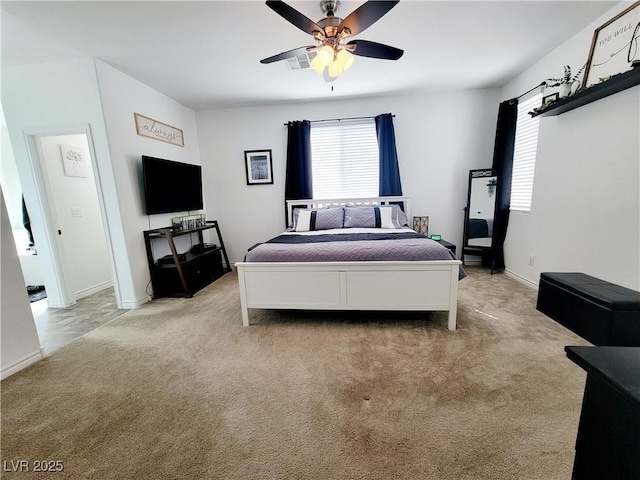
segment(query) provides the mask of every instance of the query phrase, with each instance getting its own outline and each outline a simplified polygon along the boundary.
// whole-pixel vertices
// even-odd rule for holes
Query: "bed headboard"
[[[398,204],[404,212],[406,216],[410,219],[410,201],[409,197],[399,196],[387,196],[383,197],[368,197],[344,199],[312,199],[286,200],[287,210],[287,226],[291,225],[293,221],[293,210],[296,208],[326,208],[342,206],[355,206],[378,205],[382,206],[392,204]]]

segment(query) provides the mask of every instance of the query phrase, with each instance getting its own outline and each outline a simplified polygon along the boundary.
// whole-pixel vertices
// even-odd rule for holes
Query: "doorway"
[[[48,328],[48,322],[35,321],[43,346],[61,331],[64,338],[53,339],[54,344],[61,346],[64,339],[72,340],[77,332],[86,333],[88,326],[79,324],[77,303],[81,299],[95,303],[95,298],[101,298],[100,303],[108,310],[117,312],[117,287],[114,283],[110,244],[106,234],[97,171],[93,158],[89,126],[26,133],[31,159],[31,170],[35,178],[36,191],[26,195],[26,211],[37,209],[39,215],[28,215],[33,223],[33,246],[24,225],[22,211],[9,213],[26,285],[39,284],[44,286],[48,298],[31,304],[34,317],[56,319],[55,328]],[[11,197],[13,201],[6,200],[8,209],[15,210],[18,203],[22,207],[22,186],[15,166],[16,175],[4,175],[8,169],[3,148],[3,189],[6,197]],[[73,333],[60,328],[61,324],[75,325]],[[96,326],[100,323],[85,315],[89,324]],[[43,313],[43,302],[46,306]]]
[[[65,307],[75,303],[79,299],[113,285],[113,277],[110,264],[106,238],[87,135],[82,133],[66,135],[38,135],[32,137],[42,175],[47,214],[51,220],[53,228],[52,235],[63,272],[60,290],[65,292],[71,302],[63,302]],[[36,251],[38,247],[38,239],[36,238]]]

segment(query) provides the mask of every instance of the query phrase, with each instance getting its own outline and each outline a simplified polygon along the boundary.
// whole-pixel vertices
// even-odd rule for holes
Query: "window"
[[[379,187],[379,155],[375,123],[374,119],[358,119],[316,123],[311,125],[311,135],[313,196],[318,199],[368,197],[378,197]]]
[[[541,105],[542,94],[539,93],[519,103],[515,139],[510,206],[510,210],[529,212],[531,208],[535,167],[539,126],[539,117],[531,117],[528,112]]]

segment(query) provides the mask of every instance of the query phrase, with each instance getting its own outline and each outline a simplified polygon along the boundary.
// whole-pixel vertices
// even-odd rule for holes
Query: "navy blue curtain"
[[[300,199],[313,199],[310,130],[310,120],[288,122],[288,133],[287,160],[286,169],[285,192],[285,200]],[[287,214],[285,202],[285,215]]]
[[[312,173],[311,156],[310,123],[307,119],[302,121],[294,121],[288,123],[288,137],[287,158],[285,192],[285,200],[296,199],[308,199],[312,198]]]
[[[379,151],[379,196],[402,196],[402,190],[399,170],[392,114],[387,113],[375,116],[375,121]]]
[[[494,155],[492,169],[497,178],[496,201],[492,242],[492,269],[504,269],[504,243],[506,236],[509,219],[513,161],[518,109],[518,98],[500,103],[494,148]]]

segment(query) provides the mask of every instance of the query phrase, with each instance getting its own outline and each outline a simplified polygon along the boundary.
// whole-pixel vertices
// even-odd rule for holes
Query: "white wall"
[[[33,65],[3,69],[2,101],[28,208],[32,217],[36,239],[45,235],[45,224],[42,213],[37,208],[37,192],[34,174],[30,167],[28,147],[24,136],[25,131],[47,133],[52,129],[68,126],[90,125],[101,194],[104,199],[106,230],[112,247],[115,275],[114,281],[119,287],[116,293],[120,300],[119,308],[132,308],[148,301],[148,286],[150,278],[142,232],[147,229],[169,225],[171,215],[145,216],[142,211],[141,160],[143,154],[196,164],[200,163],[197,132],[194,112],[99,60],[83,59],[67,62]],[[136,135],[134,111],[182,129],[184,133],[185,148]],[[48,276],[53,269],[51,252],[43,251],[44,273]]]
[[[60,135],[39,137],[39,144],[46,180],[51,196],[48,203],[62,232],[61,241],[61,252],[65,259],[65,270],[68,281],[76,299],[92,294],[112,284],[111,268],[92,164],[88,142],[84,135]],[[65,175],[61,149],[61,145],[77,147],[84,150],[87,160],[86,177],[70,176]],[[81,216],[74,216],[71,209],[78,209]]]
[[[387,112],[393,113],[403,193],[412,198],[412,215],[430,215],[430,233],[438,233],[459,247],[462,239],[463,209],[467,200],[468,170],[491,166],[498,105],[498,90],[488,89],[392,96],[369,99],[332,101],[230,109],[198,112],[197,116],[204,177],[207,216],[219,220],[231,262],[240,261],[249,247],[278,234],[285,229],[284,192],[287,130],[284,124],[292,120],[313,120],[359,116],[372,116]],[[274,185],[246,185],[244,150],[272,149]]]
[[[39,360],[43,357],[32,314],[29,305],[28,297],[24,284],[15,245],[13,241],[11,226],[5,205],[4,196],[0,187],[0,225],[1,245],[0,312],[0,375],[2,379]]]
[[[640,288],[640,86],[627,90],[555,117],[541,117],[532,209],[530,214],[512,212],[505,244],[505,263],[508,271],[532,284],[538,283],[540,273],[544,271],[580,271],[636,290]],[[503,88],[501,95],[504,99],[516,96],[549,77],[557,76],[562,70],[562,65],[570,64],[576,71],[586,60],[594,30],[626,7],[629,3],[622,3],[529,68]],[[534,266],[528,266],[529,255],[535,257]]]
[[[137,305],[148,300],[150,276],[143,236],[143,231],[148,229],[169,226],[171,217],[187,213],[178,213],[147,216],[143,210],[143,193],[141,155],[145,155],[193,164],[201,164],[195,114],[192,110],[165,96],[127,75],[100,61],[96,61],[97,74],[112,163],[121,210],[124,236]],[[184,147],[137,135],[133,113],[138,113],[183,130]],[[157,248],[156,257],[163,255],[169,251],[165,243],[156,242]],[[189,239],[182,236],[179,249],[186,250]]]
[[[29,250],[29,235],[23,224],[22,195],[22,188],[4,115],[3,110],[0,114],[0,119],[2,126],[2,136],[0,142],[0,183],[4,193],[6,206],[19,258],[25,285],[44,285],[44,278],[42,272],[41,257],[33,254],[33,251]]]
[[[44,275],[50,278],[55,267],[52,253],[43,239],[53,227],[38,206],[40,202],[36,176],[25,133],[36,135],[55,134],[61,131],[86,130],[91,136],[90,146],[95,162],[100,194],[104,200],[103,214],[112,250],[113,270],[117,278],[116,293],[120,308],[132,308],[148,300],[146,289],[150,280],[142,233],[145,229],[168,225],[168,217],[148,218],[141,213],[140,154],[146,154],[199,164],[198,141],[193,112],[103,63],[92,59],[79,59],[74,61],[2,68],[2,104],[20,180],[33,226]],[[41,358],[37,337],[20,268],[11,268],[11,261],[4,259],[16,247],[4,237],[12,233],[7,215],[2,213],[2,375],[9,374]],[[135,135],[134,110],[184,129],[185,149]],[[48,288],[55,283],[45,279],[49,294],[56,295]],[[20,285],[19,291],[10,286]]]
[[[2,186],[5,197],[5,202],[12,228],[15,229],[24,229],[22,222],[22,188],[20,184],[18,171],[14,157],[10,139],[4,115],[4,111],[0,108],[1,135],[0,144],[0,183]]]
[[[53,276],[56,266],[50,245],[55,227],[40,208],[40,200],[33,163],[28,146],[26,133],[43,135],[82,130],[89,130],[98,177],[104,202],[104,214],[113,250],[113,269],[118,279],[116,293],[121,308],[130,308],[136,304],[126,249],[116,187],[98,89],[94,62],[91,58],[72,61],[2,68],[2,103],[27,207],[29,211],[47,289],[52,298],[59,297],[61,293],[53,290],[55,283]]]

